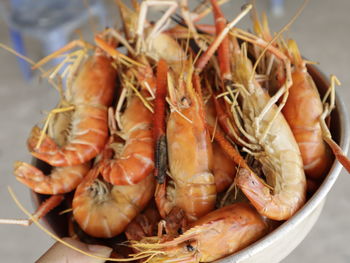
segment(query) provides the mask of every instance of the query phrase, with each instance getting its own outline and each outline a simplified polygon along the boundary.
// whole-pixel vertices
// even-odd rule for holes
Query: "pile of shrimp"
[[[334,77],[325,97],[321,98],[295,41],[283,39],[282,33],[292,22],[277,34],[270,33],[266,17],[260,19],[252,4],[245,5],[233,21],[227,21],[221,10],[221,1],[211,0],[192,11],[188,8],[187,1],[132,1],[132,7],[127,6],[122,0],[116,0],[123,23],[121,28],[109,28],[95,35],[95,42],[74,41],[35,64],[33,68],[40,69],[59,56],[62,62],[43,73],[59,91],[60,102],[48,115],[42,128],[34,126],[28,139],[28,148],[33,157],[40,161],[41,166],[20,162],[15,163],[14,173],[18,180],[34,191],[48,197],[33,215],[38,220],[65,199],[68,208],[70,236],[92,243],[105,241],[115,249],[114,257],[151,262],[211,262],[241,250],[264,236],[297,212],[323,181],[336,157],[349,169],[348,161],[332,138],[328,126],[331,111],[334,107],[334,87],[340,82]],[[160,19],[155,22],[147,21],[147,10],[159,5],[166,9]],[[237,23],[250,13],[253,20],[253,33],[238,28]],[[215,25],[204,25],[199,21],[210,12],[214,15]],[[124,253],[126,245],[131,249]],[[117,245],[122,242],[124,249]]]

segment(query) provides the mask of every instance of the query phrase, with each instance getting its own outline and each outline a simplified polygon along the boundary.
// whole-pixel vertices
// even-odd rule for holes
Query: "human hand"
[[[97,263],[104,262],[104,260],[93,258],[85,255],[66,246],[59,242],[56,242],[51,248],[36,261],[36,263],[78,263],[82,262],[87,263]],[[108,257],[112,251],[112,249],[108,247],[97,245],[92,245],[86,244],[74,239],[70,238],[63,238],[64,241],[76,247],[89,253],[103,257]]]

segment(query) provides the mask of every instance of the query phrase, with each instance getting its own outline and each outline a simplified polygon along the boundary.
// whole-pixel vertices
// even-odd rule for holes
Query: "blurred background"
[[[44,116],[43,112],[52,109],[59,99],[57,92],[44,80],[40,80],[37,72],[32,72],[27,64],[0,47],[0,120],[1,124],[0,141],[0,218],[23,218],[24,216],[11,199],[6,186],[11,186],[24,206],[34,212],[28,189],[17,182],[12,174],[13,162],[17,160],[30,162],[31,158],[26,148],[26,139],[33,125],[43,120]],[[36,61],[71,40],[82,36],[87,40],[91,40],[95,30],[108,26],[118,25],[118,12],[112,0],[99,1],[29,0],[1,0],[0,5],[0,42],[25,54],[31,59]],[[346,0],[329,1],[325,0],[311,0],[301,15],[287,32],[286,36],[294,38],[299,44],[302,54],[310,60],[319,62],[319,68],[327,75],[336,74],[343,84],[337,91],[348,106],[350,101],[350,73],[350,34],[350,1]],[[350,215],[350,176],[343,171],[328,196],[326,204],[318,222],[306,238],[283,262],[287,263],[298,262],[350,262],[350,252],[348,246],[350,239],[349,219]],[[27,227],[7,225],[0,225],[0,262],[33,262],[53,244],[53,240],[35,226]],[[266,0],[256,0],[258,8],[267,12],[272,30],[277,31],[291,18],[301,4],[301,0],[270,1]],[[224,10],[227,18],[231,18],[236,14],[244,1],[236,0],[225,5]],[[245,29],[251,26],[248,17],[239,26]],[[192,5],[198,1],[190,1]],[[212,20],[208,16],[207,23]]]

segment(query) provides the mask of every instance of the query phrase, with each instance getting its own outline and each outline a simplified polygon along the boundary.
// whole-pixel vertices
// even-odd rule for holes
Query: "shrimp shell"
[[[120,154],[105,164],[102,174],[105,180],[115,185],[126,185],[137,184],[150,174],[154,168],[154,140],[152,130],[153,115],[143,104],[141,100],[135,95],[133,95],[128,104],[125,112],[122,117],[122,124],[123,128],[121,132],[126,142]],[[142,92],[143,96],[146,93]]]
[[[283,114],[290,126],[297,142],[303,159],[304,168],[306,176],[315,180],[323,178],[327,173],[333,161],[330,149],[324,141],[321,127],[319,119],[323,112],[323,106],[316,86],[312,78],[307,71],[305,63],[301,57],[295,42],[290,40],[291,47],[295,57],[294,59],[295,69],[292,74],[293,84],[289,90],[289,95],[285,105],[282,110]]]
[[[100,153],[108,138],[107,107],[112,101],[115,87],[116,71],[111,64],[111,60],[100,52],[96,52],[96,54],[88,59],[81,67],[75,80],[71,88],[66,91],[66,98],[69,104],[74,106],[74,111],[71,117],[70,128],[65,145],[59,146],[53,139],[46,135],[42,144],[37,148],[36,146],[41,132],[38,127],[34,127],[28,140],[28,147],[33,156],[48,163],[53,166],[71,166],[81,164],[90,160]]]
[[[99,178],[101,174],[101,167],[99,164],[93,168],[76,189],[72,205],[74,218],[82,229],[91,236],[105,238],[109,238],[117,235],[123,232],[127,226],[147,204],[153,195],[155,186],[154,179],[152,174],[148,175],[144,180],[135,185],[115,186],[108,183]]]
[[[192,224],[191,228],[175,239],[162,243],[149,244],[154,240],[146,238],[139,243],[135,242],[133,246],[139,249],[146,254],[149,248],[151,257],[146,261],[154,263],[159,262],[210,262],[224,257],[246,247],[266,234],[268,230],[268,226],[254,208],[245,203],[238,203],[213,211]],[[152,253],[160,253],[157,255],[152,255]]]
[[[17,180],[26,185],[34,191],[41,194],[54,195],[67,193],[73,190],[77,187],[84,177],[88,172],[90,168],[90,164],[81,164],[76,166],[58,167],[53,167],[49,177],[36,167],[24,162],[16,162],[14,166],[15,166],[14,173],[16,176]]]
[[[269,103],[270,99],[269,95],[265,92],[257,82],[249,80],[252,70],[250,62],[243,54],[236,58],[237,64],[236,78],[237,83],[245,87],[246,91],[241,90],[243,119],[245,130],[249,134],[255,138],[262,150],[254,156],[262,165],[262,171],[266,177],[267,183],[271,186],[273,190],[266,186],[259,177],[250,170],[246,169],[240,169],[236,178],[237,184],[261,214],[269,218],[277,220],[285,220],[292,216],[305,202],[306,194],[306,180],[303,169],[303,165],[300,152],[297,144],[289,126],[282,114],[277,111],[277,106],[273,103],[258,125],[256,119]],[[270,123],[271,126],[265,138],[261,138]]]

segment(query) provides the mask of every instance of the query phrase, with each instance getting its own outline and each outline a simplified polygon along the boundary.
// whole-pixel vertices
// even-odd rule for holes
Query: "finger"
[[[89,263],[97,263],[104,262],[104,260],[97,259],[85,255],[66,246],[59,242],[56,242],[49,250],[36,261],[36,263],[76,263],[80,262]],[[63,238],[64,241],[76,247],[89,253],[103,257],[108,257],[112,251],[112,249],[108,247],[97,245],[91,245],[80,242],[71,238]]]

